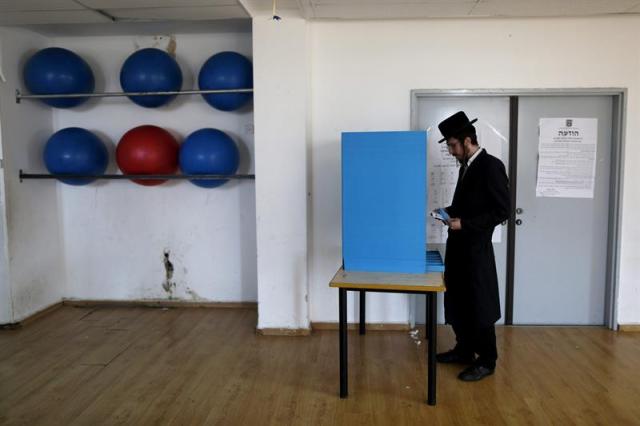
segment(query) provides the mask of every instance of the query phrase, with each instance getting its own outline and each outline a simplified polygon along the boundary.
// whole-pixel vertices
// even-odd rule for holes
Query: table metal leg
[[[428,371],[428,377],[427,382],[428,390],[427,401],[429,405],[436,405],[436,344],[437,338],[436,325],[437,317],[436,313],[437,306],[436,302],[437,300],[435,292],[429,292],[426,297],[427,301],[427,308],[428,316],[426,320],[428,340],[428,359],[427,363]]]
[[[431,330],[429,326],[430,310],[429,293],[425,294],[425,296],[426,301],[425,308],[425,338],[430,342],[431,338],[430,334]]]
[[[347,346],[347,290],[340,287],[339,292],[339,340],[340,362],[340,397],[345,399],[348,395],[348,373],[347,369],[348,365]]]
[[[359,334],[363,336],[366,332],[365,321],[366,297],[366,291],[364,290],[360,290],[359,293],[360,293],[359,314],[360,318],[359,319]]]

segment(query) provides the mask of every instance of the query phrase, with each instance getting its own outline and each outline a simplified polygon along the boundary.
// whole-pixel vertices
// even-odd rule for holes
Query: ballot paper
[[[442,208],[440,208],[430,212],[430,216],[440,221],[445,223],[449,220],[449,216],[446,211]]]

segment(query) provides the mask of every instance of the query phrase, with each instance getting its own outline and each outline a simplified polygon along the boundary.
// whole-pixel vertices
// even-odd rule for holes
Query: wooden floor
[[[64,307],[41,319],[18,330],[0,330],[0,424],[51,425],[145,424],[280,425],[434,425],[569,424],[640,425],[640,333],[617,333],[595,327],[498,327],[499,359],[495,375],[475,384],[457,381],[458,366],[438,365],[438,406],[425,405],[425,343],[418,345],[407,332],[371,332],[365,336],[349,333],[350,398],[339,400],[337,331],[318,331],[307,337],[268,337],[255,335],[256,311],[249,309],[212,309],[84,308]],[[449,327],[438,327],[439,350],[449,348],[453,339]]]

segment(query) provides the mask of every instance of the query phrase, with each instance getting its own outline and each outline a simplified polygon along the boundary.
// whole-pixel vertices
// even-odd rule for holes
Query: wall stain
[[[163,259],[165,270],[166,278],[162,285],[164,291],[168,294],[168,298],[171,299],[173,298],[173,292],[176,287],[176,282],[171,280],[173,277],[174,269],[173,265],[169,259],[170,255],[170,251],[165,249],[164,254],[164,259]]]
[[[203,298],[192,289],[188,287],[187,287],[186,291],[191,297],[192,301],[207,301],[205,300],[207,299]]]
[[[170,35],[166,50],[171,55],[175,57],[176,55],[177,45],[176,36],[174,35]]]

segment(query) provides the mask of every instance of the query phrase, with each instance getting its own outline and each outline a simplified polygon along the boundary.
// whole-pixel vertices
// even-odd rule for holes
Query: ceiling
[[[0,0],[0,25],[16,25],[90,23],[100,23],[143,21],[184,21],[221,20],[243,18],[250,18],[245,8],[236,0]]]
[[[585,16],[611,14],[640,13],[640,1],[636,0],[416,0],[412,1],[402,0],[303,0],[302,5],[309,18],[354,19],[419,18],[519,17]]]
[[[640,0],[276,0],[278,14],[285,16],[297,15],[309,19],[388,19],[514,17],[544,17],[640,14]],[[272,13],[273,0],[0,0],[0,25],[79,24],[123,22],[186,21],[201,21],[239,19],[247,19],[253,16]]]

